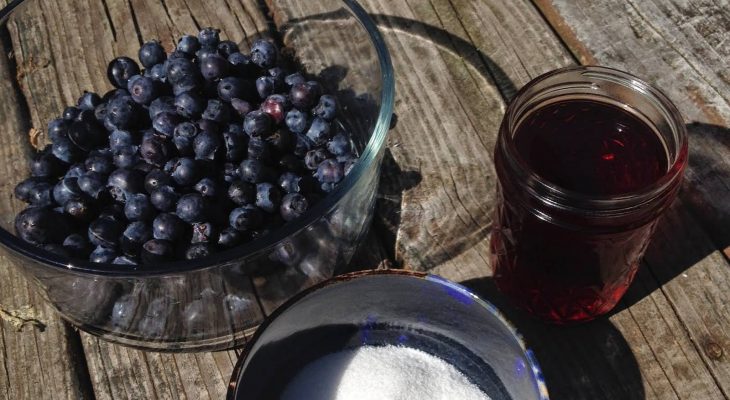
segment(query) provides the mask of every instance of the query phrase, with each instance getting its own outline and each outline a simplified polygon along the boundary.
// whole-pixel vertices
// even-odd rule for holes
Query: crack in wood
[[[139,43],[141,47],[144,42],[143,36],[142,34],[132,1],[133,0],[127,0],[133,24]]]
[[[112,18],[110,12],[107,2],[107,0],[100,0],[104,10],[107,21],[108,21],[112,36],[115,42],[117,41],[117,37],[116,30],[114,26],[114,23]]]
[[[43,332],[47,325],[38,319],[38,315],[32,305],[26,305],[16,309],[8,309],[1,305],[0,306],[0,318],[10,324],[16,331],[20,332],[27,324]]]

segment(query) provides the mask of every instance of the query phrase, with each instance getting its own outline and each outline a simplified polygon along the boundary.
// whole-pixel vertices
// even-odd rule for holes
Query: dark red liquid
[[[632,280],[655,225],[655,219],[640,226],[613,230],[592,226],[590,221],[572,220],[568,224],[558,220],[549,222],[515,201],[521,186],[504,183],[510,178],[498,151],[495,160],[501,184],[492,240],[494,278],[499,288],[524,308],[543,319],[558,322],[587,320],[608,312],[618,302]],[[558,187],[586,195],[618,195],[636,191],[651,185],[667,173],[668,159],[664,145],[656,131],[631,113],[610,104],[587,100],[570,100],[547,105],[528,115],[518,126],[513,139],[518,154],[538,176]]]

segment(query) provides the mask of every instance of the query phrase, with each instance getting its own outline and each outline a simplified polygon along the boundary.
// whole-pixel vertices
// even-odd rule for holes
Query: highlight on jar
[[[494,279],[498,288],[517,306],[546,321],[560,323],[587,321],[609,312],[619,301],[631,283],[659,219],[676,197],[687,162],[687,137],[684,123],[677,109],[662,92],[628,73],[609,68],[588,66],[553,71],[536,78],[521,89],[509,105],[500,128],[494,158],[498,178],[497,199],[490,248]]]

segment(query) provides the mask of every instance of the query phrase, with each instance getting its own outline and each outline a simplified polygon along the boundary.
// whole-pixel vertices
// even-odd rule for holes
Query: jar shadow
[[[468,280],[460,283],[496,306],[518,330],[523,336],[528,346],[534,353],[542,369],[551,399],[556,400],[576,399],[641,400],[646,398],[640,369],[634,354],[620,331],[605,317],[587,323],[570,326],[546,324],[513,307],[498,290],[491,277],[476,279]]]

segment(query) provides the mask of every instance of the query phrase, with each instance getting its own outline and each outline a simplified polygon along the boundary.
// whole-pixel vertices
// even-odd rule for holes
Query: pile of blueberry
[[[15,231],[21,239],[55,253],[94,262],[136,265],[197,258],[247,242],[301,216],[348,174],[357,158],[350,137],[337,122],[337,105],[334,96],[323,94],[321,84],[287,68],[276,46],[267,40],[256,40],[249,55],[242,53],[234,42],[220,39],[217,29],[206,28],[196,36],[183,36],[169,55],[157,41],[146,42],[138,52],[143,69],[129,57],[118,57],[110,62],[107,73],[114,89],[101,96],[87,91],[47,127],[51,143],[30,162],[31,177],[16,185],[15,197],[30,204],[15,219]]]

